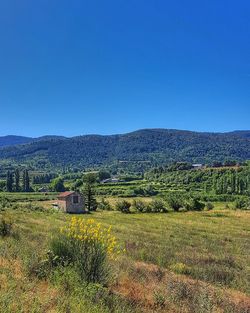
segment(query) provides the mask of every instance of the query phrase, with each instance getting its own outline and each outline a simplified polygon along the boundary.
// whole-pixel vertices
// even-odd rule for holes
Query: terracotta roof
[[[58,195],[58,198],[64,198],[69,196],[70,195],[76,193],[73,191],[65,191],[67,192],[63,192]]]

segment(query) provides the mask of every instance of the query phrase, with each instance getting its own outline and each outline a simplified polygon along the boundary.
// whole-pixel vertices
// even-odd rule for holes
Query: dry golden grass
[[[210,300],[213,306],[213,312],[225,312],[225,307],[234,310],[231,312],[249,312],[250,308],[250,298],[245,294],[224,288],[220,289],[210,284],[197,280],[190,279],[184,275],[177,275],[161,268],[153,264],[149,264],[142,262],[136,262],[128,264],[126,259],[123,264],[121,261],[121,270],[123,267],[123,273],[119,278],[119,280],[112,287],[114,291],[121,294],[132,302],[138,305],[146,312],[152,312],[156,310],[159,312],[187,312],[192,313],[195,303],[197,295],[197,289],[210,295]],[[179,288],[180,285],[181,289],[184,285],[188,291],[188,301],[185,299],[177,299],[177,304],[170,300],[175,296],[175,288]],[[164,305],[162,302],[160,309],[156,299],[157,292],[164,298]],[[165,287],[169,285],[174,287],[171,289]]]

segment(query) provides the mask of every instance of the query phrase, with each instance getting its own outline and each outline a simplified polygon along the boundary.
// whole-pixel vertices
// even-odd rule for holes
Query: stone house
[[[65,191],[67,192],[63,192],[58,195],[58,199],[57,204],[59,208],[63,211],[67,213],[83,213],[85,212],[84,207],[84,200],[82,195],[78,192],[70,191]]]

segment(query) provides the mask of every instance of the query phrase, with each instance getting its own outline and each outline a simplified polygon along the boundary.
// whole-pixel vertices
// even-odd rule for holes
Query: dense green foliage
[[[53,179],[50,186],[52,190],[57,192],[61,192],[65,191],[65,188],[63,179],[60,177],[56,177],[58,178]]]
[[[154,166],[179,160],[184,161],[204,163],[211,163],[215,161],[224,161],[228,159],[243,160],[250,159],[250,139],[249,132],[217,133],[202,133],[186,131],[159,129],[147,129],[121,135],[104,136],[92,135],[69,138],[45,137],[27,144],[6,147],[0,149],[0,159],[7,159],[28,164],[30,163],[38,169],[50,168],[55,167],[59,168],[72,167],[82,168],[89,167],[99,167],[103,165],[114,165],[115,167],[136,169],[140,171]]]
[[[32,178],[33,184],[47,184],[51,182],[56,176],[56,174],[52,173],[45,173],[47,174],[42,174],[33,176],[33,180]]]

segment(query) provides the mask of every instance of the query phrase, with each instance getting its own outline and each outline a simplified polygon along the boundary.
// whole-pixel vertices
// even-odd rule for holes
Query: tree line
[[[19,192],[24,191],[22,192],[27,192],[31,191],[30,183],[30,179],[28,170],[26,169],[21,172],[19,169],[15,169],[15,171],[14,172],[10,171],[7,171],[6,182],[6,191],[9,192]]]
[[[34,183],[32,184],[47,184],[52,182],[50,181],[56,177],[58,176],[54,173],[48,173],[46,174],[45,174],[33,176],[32,182]]]

